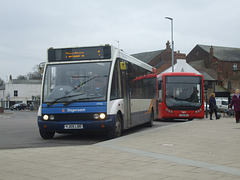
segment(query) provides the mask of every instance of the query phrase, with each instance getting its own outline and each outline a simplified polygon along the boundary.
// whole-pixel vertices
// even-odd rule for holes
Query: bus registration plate
[[[64,129],[83,129],[83,125],[81,124],[65,124],[64,127]]]
[[[179,117],[189,117],[189,114],[179,114]]]

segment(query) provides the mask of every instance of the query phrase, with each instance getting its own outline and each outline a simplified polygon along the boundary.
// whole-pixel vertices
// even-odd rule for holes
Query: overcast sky
[[[174,18],[174,49],[187,54],[198,44],[232,47],[240,48],[240,25],[239,21],[240,15],[240,0],[125,0],[0,0],[0,78],[6,81],[11,73],[14,79],[19,75],[24,75],[33,71],[33,67],[47,59],[47,49],[50,47],[68,47],[110,44],[117,46],[116,40],[120,42],[120,48],[129,54],[164,49],[168,40],[171,40],[171,25],[170,20],[165,19],[166,16]]]

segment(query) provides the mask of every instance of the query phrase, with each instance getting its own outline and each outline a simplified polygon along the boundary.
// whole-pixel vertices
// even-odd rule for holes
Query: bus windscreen
[[[196,109],[200,108],[202,104],[202,98],[203,94],[202,89],[202,81],[201,77],[191,76],[169,76],[167,77],[166,78],[165,91],[165,95],[166,99],[165,99],[167,107],[171,108],[172,109],[179,110],[186,109],[184,110]]]

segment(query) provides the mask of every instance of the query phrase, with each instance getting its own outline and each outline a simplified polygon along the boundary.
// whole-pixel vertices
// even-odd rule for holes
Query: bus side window
[[[159,81],[158,92],[159,98],[159,102],[162,102],[163,100],[163,81]]]
[[[115,65],[112,79],[112,84],[111,89],[110,100],[112,100],[117,99],[122,97],[121,89],[120,84],[120,73],[119,60],[117,60]]]

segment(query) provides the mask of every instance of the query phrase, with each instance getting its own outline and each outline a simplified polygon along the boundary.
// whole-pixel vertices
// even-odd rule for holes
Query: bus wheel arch
[[[122,116],[121,112],[118,112],[116,115],[115,127],[113,129],[109,130],[108,134],[108,138],[110,139],[120,137],[122,133],[122,129],[123,125]]]
[[[56,132],[48,131],[47,131],[39,129],[39,132],[42,138],[45,139],[52,139],[54,137],[55,133]]]
[[[152,127],[153,126],[154,116],[154,111],[152,107],[151,112],[149,122],[146,123],[147,128],[148,127]]]

